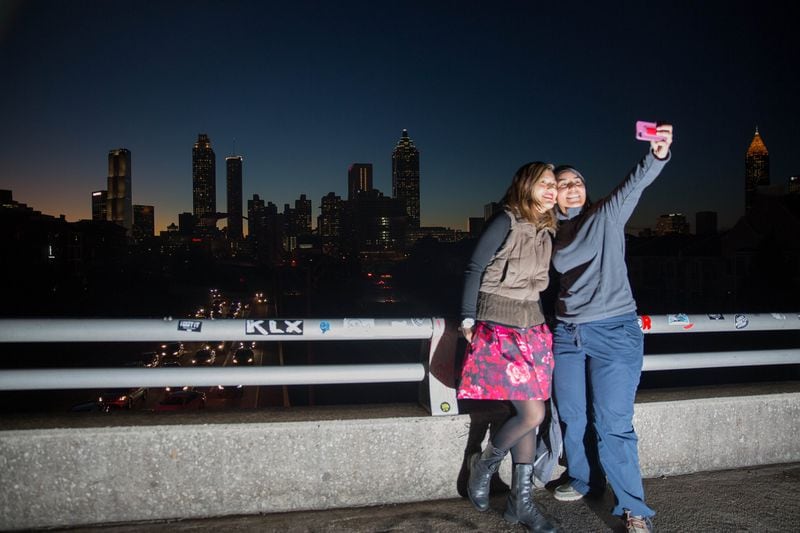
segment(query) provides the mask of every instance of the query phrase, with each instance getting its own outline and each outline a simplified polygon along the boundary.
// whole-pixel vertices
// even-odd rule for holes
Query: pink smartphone
[[[657,134],[657,123],[645,121],[636,121],[636,139],[643,141],[660,141],[666,138]]]

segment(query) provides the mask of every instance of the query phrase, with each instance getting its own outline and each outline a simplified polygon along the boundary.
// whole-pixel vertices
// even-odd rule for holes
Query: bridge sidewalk
[[[645,479],[645,488],[649,503],[658,513],[653,523],[658,532],[800,532],[800,463],[724,471],[708,472],[664,478]],[[485,513],[475,511],[466,498],[364,508],[338,509],[249,516],[235,516],[210,519],[111,525],[76,528],[61,531],[107,532],[112,533],[155,532],[255,531],[266,532],[478,532],[523,532],[522,526],[507,524],[502,517],[506,496],[500,493],[493,497],[491,510]],[[551,490],[537,490],[535,497],[538,504],[557,524],[561,532],[608,531],[625,531],[622,522],[609,514],[612,498],[610,492],[599,498],[566,503],[554,501]]]

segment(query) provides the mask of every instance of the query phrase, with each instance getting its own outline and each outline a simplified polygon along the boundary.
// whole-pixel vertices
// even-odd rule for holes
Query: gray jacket
[[[608,196],[586,208],[570,208],[567,214],[558,213],[559,226],[553,247],[553,266],[560,274],[560,288],[556,308],[556,315],[559,320],[572,323],[583,323],[617,316],[636,310],[636,304],[629,284],[625,259],[625,242],[624,227],[634,210],[644,189],[655,180],[669,159],[659,160],[649,151],[646,156],[633,168],[625,180]]]

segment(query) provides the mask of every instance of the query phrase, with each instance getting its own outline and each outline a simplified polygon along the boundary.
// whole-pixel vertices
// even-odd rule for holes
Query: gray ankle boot
[[[478,511],[483,512],[489,509],[489,504],[490,482],[492,477],[497,471],[501,462],[508,451],[495,448],[489,441],[483,453],[475,453],[470,457],[469,466],[468,494],[470,500]]]
[[[521,523],[532,533],[554,533],[558,530],[548,521],[534,503],[532,495],[532,482],[533,466],[529,464],[517,464],[513,466],[511,493],[508,498],[507,508],[504,514],[505,520],[512,523]]]

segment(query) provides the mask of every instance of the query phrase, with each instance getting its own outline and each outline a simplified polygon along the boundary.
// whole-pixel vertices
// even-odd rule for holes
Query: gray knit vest
[[[503,244],[487,266],[482,277],[477,304],[477,320],[493,322],[514,327],[528,327],[544,323],[544,317],[539,295],[548,285],[549,264],[552,248],[552,231],[546,229],[538,230],[532,223],[522,220],[517,220],[510,212],[506,211],[511,220],[511,227]]]

